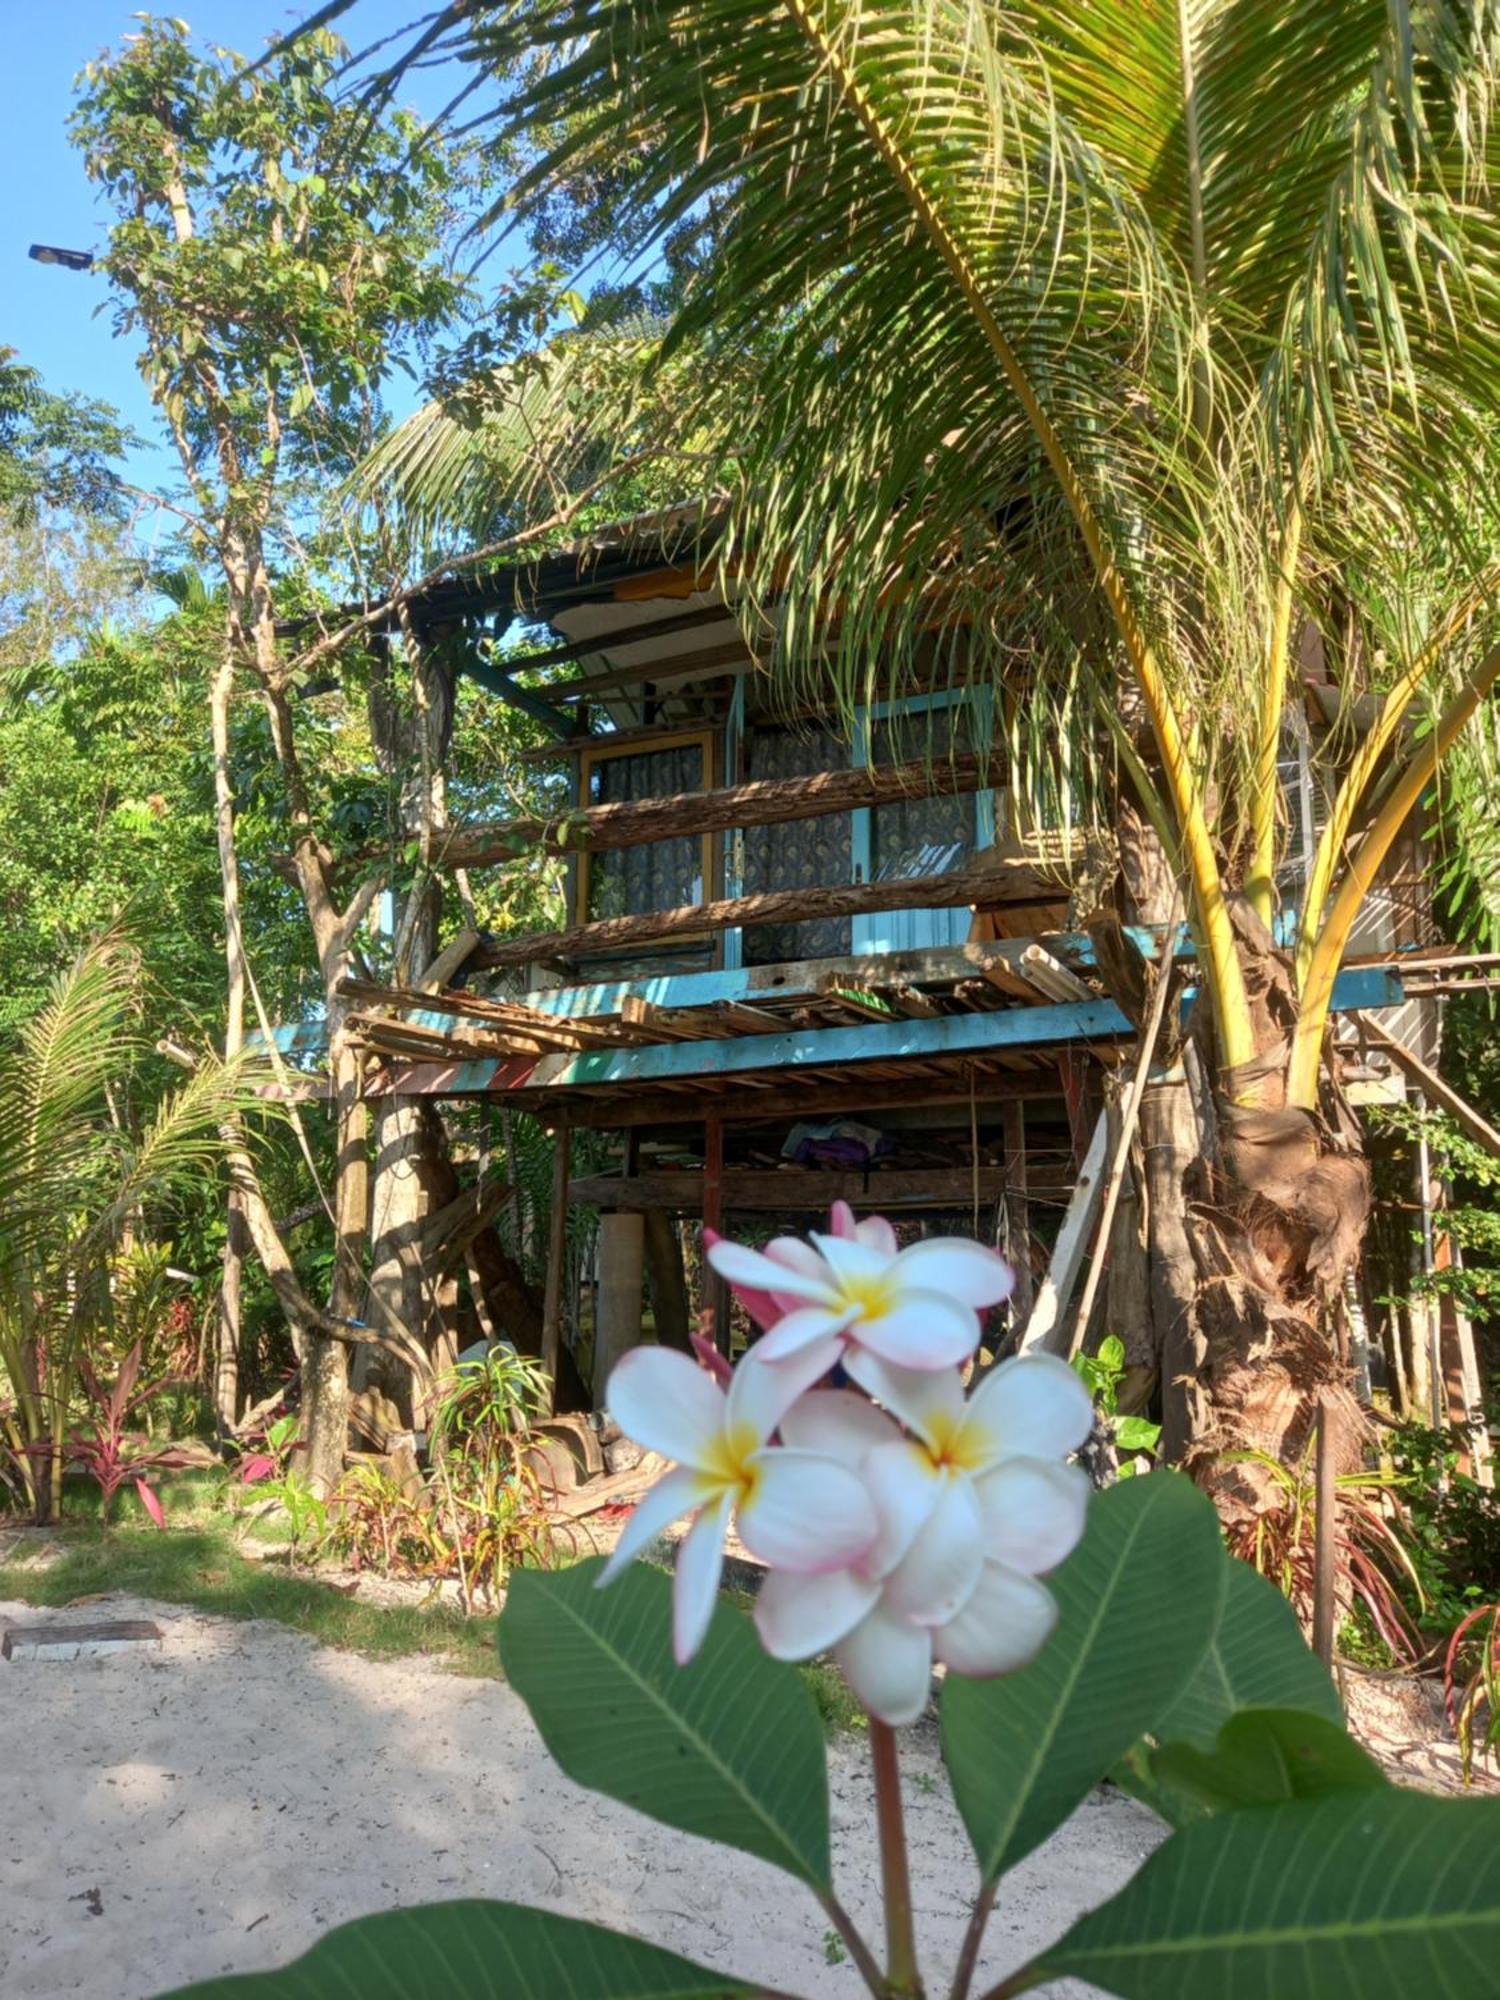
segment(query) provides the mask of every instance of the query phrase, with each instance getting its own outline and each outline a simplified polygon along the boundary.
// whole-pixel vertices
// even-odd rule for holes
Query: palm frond
[[[673,498],[714,482],[714,469],[694,447],[702,442],[684,415],[682,369],[662,366],[663,325],[639,318],[607,329],[572,331],[414,412],[382,440],[354,476],[355,495],[393,507],[411,544],[438,552],[482,542],[563,512],[585,491],[602,509],[618,503],[621,489],[649,463],[669,480]]]
[[[88,949],[52,983],[45,1003],[23,1028],[17,1048],[0,1064],[0,1212],[14,1229],[21,1216],[53,1214],[89,1155],[97,1150],[100,1121],[107,1085],[126,1065],[132,1039],[126,1017],[136,971],[134,955],[120,939],[108,938]]]

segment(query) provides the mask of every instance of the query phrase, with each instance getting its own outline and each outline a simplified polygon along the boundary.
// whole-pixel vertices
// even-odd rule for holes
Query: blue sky
[[[105,219],[66,133],[75,77],[87,61],[131,30],[133,9],[119,0],[35,0],[14,18],[7,67],[6,114],[0,126],[0,343],[16,348],[24,361],[40,369],[49,389],[84,391],[114,404],[150,445],[126,467],[127,477],[143,487],[172,481],[175,468],[159,445],[156,420],[137,370],[133,343],[113,337],[102,279],[32,262],[26,253],[33,241],[86,250],[102,248]],[[180,11],[198,38],[250,52],[313,10],[316,0],[289,6],[277,0],[204,0]],[[345,29],[351,43],[362,46],[426,14],[425,0],[360,0]],[[436,75],[418,79],[410,101],[434,111],[445,101]]]

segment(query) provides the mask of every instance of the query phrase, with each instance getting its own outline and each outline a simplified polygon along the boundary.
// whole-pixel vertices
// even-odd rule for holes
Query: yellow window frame
[[[592,774],[599,764],[632,756],[650,755],[658,751],[695,745],[700,749],[702,780],[699,790],[705,792],[714,787],[715,731],[694,729],[669,732],[657,737],[638,738],[613,748],[602,738],[599,748],[583,752],[579,761],[578,795],[583,806],[590,804]],[[711,832],[700,835],[700,904],[712,900],[714,886],[715,838]],[[591,851],[585,847],[578,856],[575,922],[589,922]]]

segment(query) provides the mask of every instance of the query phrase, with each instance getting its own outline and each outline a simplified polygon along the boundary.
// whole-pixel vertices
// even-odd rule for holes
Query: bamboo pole
[[[1172,959],[1165,949],[1157,970],[1150,1011],[1140,1035],[1136,1062],[1121,1117],[1120,1127],[1104,1188],[1091,1259],[1075,1317],[1069,1348],[1070,1359],[1081,1346],[1100,1283],[1122,1182],[1172,982]],[[1164,937],[1171,939],[1180,920],[1182,904],[1180,896],[1175,899]]]

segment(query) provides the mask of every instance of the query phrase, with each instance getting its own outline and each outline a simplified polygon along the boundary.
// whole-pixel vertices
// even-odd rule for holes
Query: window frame
[[[580,755],[578,769],[578,789],[581,808],[591,805],[591,777],[598,765],[632,756],[650,755],[658,751],[696,745],[700,751],[702,779],[698,790],[700,794],[714,788],[714,755],[716,731],[712,728],[681,729],[612,746],[606,737]],[[589,914],[589,899],[592,850],[586,846],[578,852],[575,888],[575,921],[580,925],[595,921]],[[715,880],[715,837],[710,831],[699,835],[701,892],[698,907],[712,900]]]

